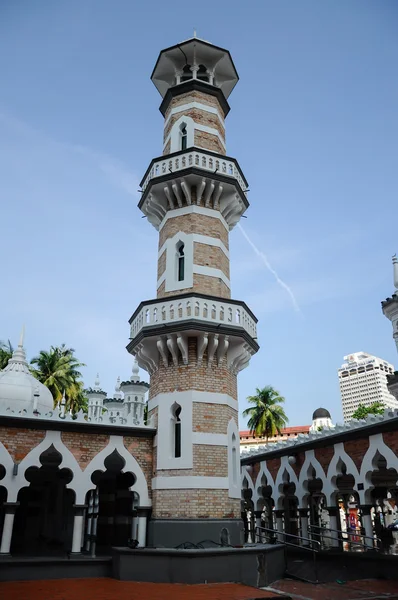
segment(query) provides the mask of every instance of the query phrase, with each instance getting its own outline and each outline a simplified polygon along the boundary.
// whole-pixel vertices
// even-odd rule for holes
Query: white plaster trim
[[[165,140],[163,146],[163,152],[169,141],[171,142],[170,147],[170,153],[175,152],[181,149],[178,142],[180,137],[177,138],[176,129],[175,128],[178,123],[177,129],[179,129],[180,124],[185,121],[192,120],[194,129],[194,131],[200,131],[216,136],[219,140],[224,150],[226,151],[226,145],[222,137],[217,129],[199,124],[191,119],[190,117],[184,116],[174,123],[172,128]],[[188,138],[187,143],[187,148],[196,147],[194,144],[190,143],[190,133],[187,127]]]
[[[187,234],[183,232],[178,232],[171,238],[166,241],[164,245],[166,248],[166,268],[158,280],[157,285],[157,289],[165,280],[165,291],[169,292],[193,287],[193,239],[192,234]],[[184,255],[185,259],[184,272],[184,278],[181,282],[178,279],[177,250],[177,244],[181,241],[184,245]]]
[[[167,393],[160,393],[148,401],[148,410],[150,411],[157,407],[162,405],[164,402],[168,403],[171,398],[179,404],[181,404],[181,399],[190,397],[193,402],[225,405],[237,411],[238,409],[238,401],[226,394],[220,393],[203,392],[195,390],[185,391],[180,392],[178,391]]]
[[[216,247],[220,248],[227,258],[229,259],[229,251],[220,239],[200,234],[188,234],[192,236],[193,242],[199,243]],[[167,239],[158,252],[158,259],[160,259],[167,248],[167,244],[168,240]]]
[[[216,210],[194,205],[183,207],[180,208],[167,211],[167,212],[160,224],[158,231],[161,231],[168,219],[176,217],[194,213],[219,219],[221,221],[227,232],[229,232],[229,226],[224,218],[221,213]]]
[[[185,123],[187,132],[187,148],[194,147],[194,134],[196,122],[191,117],[182,115],[173,125],[164,143],[163,148],[164,149],[170,139],[170,153],[176,152],[181,150],[181,130],[180,128],[183,123]]]
[[[166,119],[164,125],[165,130],[172,116],[186,110],[195,109],[202,110],[202,111],[217,115],[223,127],[225,127],[224,123],[224,119],[220,112],[219,112],[217,108],[197,102],[193,102],[181,105],[180,105],[171,109],[170,113]]]
[[[228,489],[228,477],[217,477],[195,476],[159,476],[152,479],[152,490],[169,489]]]
[[[193,273],[194,273],[210,277],[220,278],[225,284],[230,289],[230,281],[223,272],[219,269],[211,267],[193,264]]]
[[[231,418],[229,422],[227,430],[228,448],[228,485],[229,491],[228,496],[231,498],[241,498],[240,477],[240,443],[239,430],[235,419]],[[233,436],[236,439],[233,441]]]
[[[183,281],[178,281],[166,276],[172,271],[166,268],[166,269],[157,282],[157,290],[163,282],[166,281],[166,286],[165,291],[176,291],[180,289],[185,289],[193,286],[193,282],[189,276],[189,272]],[[191,263],[193,268],[192,273],[221,279],[230,290],[230,281],[222,271],[216,268],[193,264]],[[187,272],[189,264],[188,260],[186,260],[185,268]]]
[[[249,471],[252,467],[251,467],[247,465],[243,465],[242,467],[241,474],[241,487],[242,489],[241,496],[243,499],[243,490],[244,490],[248,489],[252,491],[252,498],[253,498],[255,494],[254,485],[251,477]]]
[[[199,432],[193,432],[192,437],[193,435],[193,444],[207,445],[216,446],[221,446],[225,447],[228,446],[228,437],[226,434],[222,434]]]
[[[162,398],[156,404],[148,405],[148,410],[152,410],[154,406],[158,407],[157,453],[157,469],[188,469],[193,467],[192,428],[192,396],[188,393],[175,393],[160,394],[151,400]],[[181,406],[181,456],[177,458],[173,455],[173,431],[174,421],[172,413],[172,408],[175,403]]]
[[[262,481],[262,477],[265,476],[267,483],[272,489],[272,498],[275,498],[276,494],[275,486],[273,478],[266,465],[266,461],[262,461],[260,464],[260,470],[256,479],[256,482],[254,487],[254,491],[252,499],[254,504],[255,510],[261,510],[263,505],[264,500],[261,491]]]

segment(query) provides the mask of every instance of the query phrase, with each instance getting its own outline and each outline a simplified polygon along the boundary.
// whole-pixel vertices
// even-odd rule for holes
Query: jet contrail
[[[280,278],[277,273],[272,267],[269,262],[265,254],[258,249],[249,237],[239,222],[238,227],[247,241],[254,251],[261,259],[266,267],[271,273],[275,278],[277,282],[289,295],[293,304],[294,308],[297,312],[301,312],[300,308],[294,295],[290,287],[282,280]]]

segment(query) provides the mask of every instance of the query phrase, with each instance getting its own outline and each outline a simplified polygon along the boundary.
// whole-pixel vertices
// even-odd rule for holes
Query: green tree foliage
[[[365,419],[370,413],[375,415],[384,413],[385,408],[384,404],[379,401],[374,401],[370,406],[366,406],[360,403],[358,407],[355,411],[352,416],[353,419]]]
[[[272,386],[267,386],[261,389],[257,388],[255,395],[247,398],[249,404],[252,405],[243,412],[243,416],[249,417],[248,426],[251,432],[254,432],[257,436],[261,437],[265,436],[267,440],[278,433],[285,427],[288,422],[288,418],[285,413],[284,409],[281,405],[286,401]]]
[[[61,403],[63,395],[65,393],[66,406],[66,410],[75,413],[81,409],[87,412],[87,399],[84,394],[82,378],[79,368],[86,366],[75,357],[73,348],[68,348],[64,345],[59,346],[51,346],[49,351],[42,351],[35,357],[31,361],[32,368],[31,369],[33,375],[51,391],[54,401],[54,407]]]
[[[4,369],[7,365],[9,360],[12,356],[14,350],[10,340],[6,341],[8,342],[0,341],[0,370]]]

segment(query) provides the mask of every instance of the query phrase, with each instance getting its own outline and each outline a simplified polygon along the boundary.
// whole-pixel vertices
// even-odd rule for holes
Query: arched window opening
[[[192,79],[192,75],[191,66],[188,64],[186,64],[183,68],[183,72],[180,79],[181,82],[187,81],[191,79]]]
[[[233,433],[232,438],[232,472],[233,484],[236,485],[237,483],[237,463],[236,442],[236,437],[235,433]]]
[[[180,416],[182,408],[177,403],[173,411],[174,417],[174,458],[181,458],[181,421]]]
[[[185,243],[181,242],[177,245],[177,265],[178,281],[183,281],[185,276],[185,263],[184,244]]]
[[[200,64],[197,73],[197,79],[201,80],[202,81],[209,82],[209,75],[208,75],[206,67],[202,64]]]
[[[187,139],[188,135],[187,131],[187,127],[186,123],[182,123],[180,127],[180,131],[181,139],[180,148],[182,151],[187,149]]]

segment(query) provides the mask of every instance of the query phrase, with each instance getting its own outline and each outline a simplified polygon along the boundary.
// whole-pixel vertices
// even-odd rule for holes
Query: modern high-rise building
[[[393,365],[382,359],[372,355],[361,352],[357,352],[344,357],[344,363],[338,371],[344,422],[350,420],[353,414],[360,404],[368,406],[377,401],[383,402],[386,408],[398,408],[398,401],[389,392],[387,386],[387,375],[393,373],[394,369]]]

